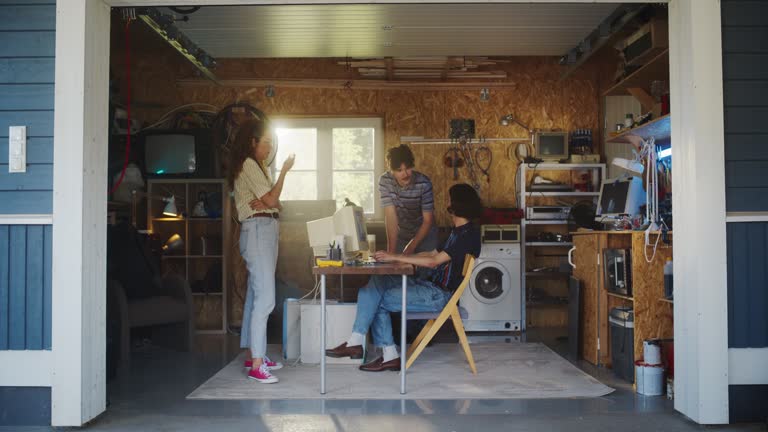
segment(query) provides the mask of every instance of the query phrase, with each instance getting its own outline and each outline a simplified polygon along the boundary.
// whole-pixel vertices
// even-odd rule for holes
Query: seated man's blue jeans
[[[375,345],[381,347],[395,345],[392,333],[391,312],[400,312],[402,299],[402,277],[391,275],[374,275],[364,287],[359,290],[356,317],[353,327],[353,332],[365,335],[371,329]],[[406,303],[408,312],[438,312],[442,310],[450,298],[451,294],[428,281],[409,277],[407,283],[407,294]]]

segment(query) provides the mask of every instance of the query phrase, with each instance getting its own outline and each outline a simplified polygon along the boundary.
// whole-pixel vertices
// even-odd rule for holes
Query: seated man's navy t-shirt
[[[442,250],[448,254],[452,259],[448,262],[440,265],[432,270],[429,280],[446,291],[453,292],[458,288],[463,279],[462,275],[466,254],[472,254],[476,259],[479,255],[481,247],[481,233],[477,226],[471,222],[453,229]]]

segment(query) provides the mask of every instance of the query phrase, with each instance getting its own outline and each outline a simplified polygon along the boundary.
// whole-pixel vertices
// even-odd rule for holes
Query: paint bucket
[[[664,370],[662,365],[650,365],[639,361],[635,363],[637,393],[648,396],[658,396],[664,394]]]
[[[650,365],[658,365],[662,363],[661,358],[660,340],[655,339],[643,341],[643,363]]]

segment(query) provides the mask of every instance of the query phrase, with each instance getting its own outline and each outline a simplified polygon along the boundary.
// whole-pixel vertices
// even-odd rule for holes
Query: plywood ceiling
[[[406,4],[235,6],[204,7],[189,16],[189,22],[178,21],[177,26],[198,45],[216,58],[311,57],[348,57],[465,56],[552,56],[564,54],[597,27],[600,22],[616,9],[619,4],[501,4],[476,3],[472,4]]]

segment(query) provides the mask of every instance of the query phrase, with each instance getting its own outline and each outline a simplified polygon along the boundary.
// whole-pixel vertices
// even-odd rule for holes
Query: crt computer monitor
[[[307,222],[307,227],[310,246],[317,252],[325,248],[335,239],[337,235],[344,235],[345,241],[344,250],[348,256],[359,251],[368,250],[367,233],[363,208],[356,206],[345,206],[336,211],[334,216]]]
[[[569,158],[569,147],[568,132],[537,132],[534,137],[535,156],[540,159],[547,161],[558,161]]]
[[[643,186],[642,178],[637,177],[621,178],[607,179],[602,183],[601,188],[596,215],[596,222],[602,222],[609,219],[615,219],[624,215],[633,216],[639,213],[641,205],[646,204],[646,195]]]

